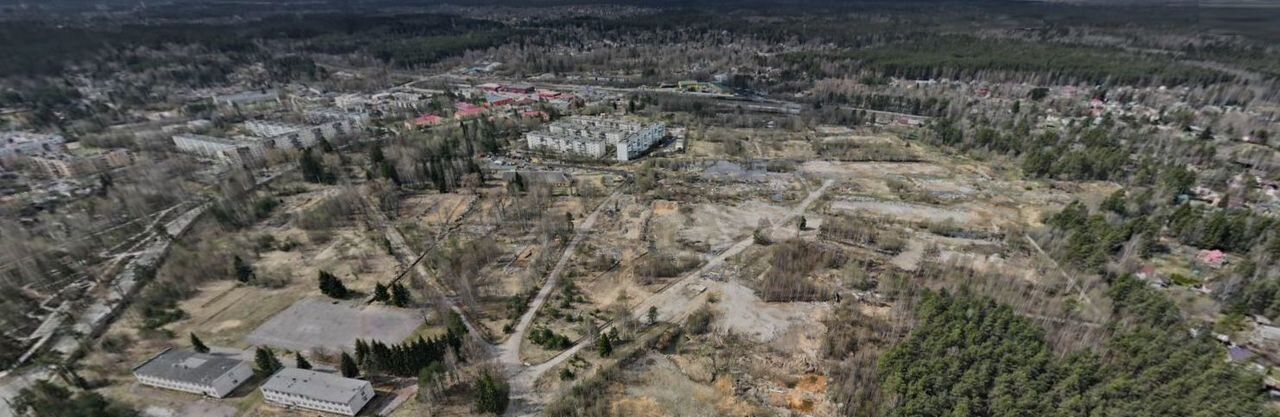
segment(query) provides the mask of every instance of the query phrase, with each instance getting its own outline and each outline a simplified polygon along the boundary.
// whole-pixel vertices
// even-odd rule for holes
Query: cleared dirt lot
[[[246,343],[253,345],[262,345],[295,351],[306,351],[320,348],[330,351],[353,349],[356,339],[377,340],[389,344],[398,343],[409,337],[424,320],[409,310],[379,306],[355,306],[350,303],[314,298],[307,298],[297,302],[256,329],[245,338]]]
[[[836,210],[852,213],[864,212],[868,214],[891,217],[896,219],[919,222],[930,222],[953,221],[959,223],[967,223],[976,219],[975,215],[966,211],[951,208],[930,206],[903,202],[856,199],[849,199],[832,202],[831,207]]]

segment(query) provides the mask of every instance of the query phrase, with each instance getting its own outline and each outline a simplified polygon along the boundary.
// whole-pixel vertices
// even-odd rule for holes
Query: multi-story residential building
[[[612,150],[616,161],[627,161],[640,155],[666,136],[666,126],[662,123],[645,123],[622,119],[593,116],[579,116],[562,119],[548,125],[545,130],[526,133],[527,146],[532,150],[543,150],[592,158],[604,158]]]
[[[184,152],[207,158],[237,165],[248,165],[255,164],[265,159],[266,153],[266,147],[258,141],[241,141],[202,135],[188,134],[173,135],[173,140],[178,150]]]
[[[344,121],[348,122],[354,127],[358,127],[366,125],[370,118],[369,114],[361,111],[346,111],[334,108],[322,108],[309,110],[304,114],[308,123],[317,124],[340,122]]]
[[[347,378],[331,374],[294,368],[286,368],[273,375],[261,388],[265,401],[287,407],[296,407],[351,416],[355,415],[375,396],[371,383],[362,380]]]
[[[58,151],[62,149],[66,139],[59,135],[10,131],[12,132],[0,132],[0,158],[5,158],[21,156],[25,156]]]
[[[253,376],[253,370],[247,362],[223,356],[173,349],[166,349],[145,362],[133,368],[133,374],[140,383],[156,387],[198,394],[218,398],[224,397]]]
[[[126,149],[115,149],[109,151],[81,152],[77,154],[67,153],[48,153],[30,157],[32,163],[50,177],[59,178],[70,178],[88,175],[129,165],[133,163],[133,156]]]
[[[300,149],[309,148],[318,144],[322,141],[331,140],[354,133],[359,126],[349,119],[339,119],[308,126],[276,122],[258,121],[246,121],[243,126],[246,131],[256,137],[261,138],[268,142],[268,147],[282,149]]]

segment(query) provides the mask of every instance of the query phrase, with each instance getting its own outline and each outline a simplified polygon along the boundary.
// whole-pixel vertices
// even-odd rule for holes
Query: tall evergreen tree
[[[367,343],[362,339],[357,339],[355,343],[355,357],[356,361],[360,364],[365,364],[369,353],[370,349]]]
[[[598,338],[598,352],[601,357],[608,357],[612,355],[613,349],[611,338],[609,335],[603,334]]]
[[[243,283],[248,283],[254,278],[255,273],[252,267],[238,255],[233,256],[233,269],[236,276],[237,280]]]
[[[376,302],[388,302],[391,298],[386,286],[379,282],[375,287],[373,299]]]
[[[190,338],[190,342],[194,351],[201,353],[208,353],[210,350],[194,332],[189,334]]]
[[[277,359],[273,351],[267,347],[258,347],[255,352],[255,367],[254,371],[256,376],[260,378],[265,378],[272,375],[283,367],[282,363]]]
[[[507,409],[509,402],[509,387],[507,383],[499,379],[487,371],[480,378],[476,385],[475,396],[476,408],[478,412],[497,415],[502,415]]]
[[[394,283],[391,288],[391,304],[400,307],[405,307],[411,303],[411,299],[408,291],[406,287],[399,283]]]
[[[359,368],[354,358],[345,352],[341,354],[340,369],[342,376],[349,378],[356,378],[359,374]]]
[[[300,352],[295,352],[295,367],[299,369],[305,369],[307,370],[312,369],[312,366],[309,362]]]
[[[321,270],[318,275],[319,288],[323,294],[327,295],[333,298],[341,299],[345,298],[349,295],[349,291],[341,281],[341,280],[327,271]]]

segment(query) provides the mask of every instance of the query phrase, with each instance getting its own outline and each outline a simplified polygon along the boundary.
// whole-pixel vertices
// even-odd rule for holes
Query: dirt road
[[[697,297],[687,295],[685,288],[690,284],[700,280],[705,273],[720,267],[729,259],[739,254],[754,244],[754,236],[747,236],[711,259],[703,266],[679,279],[661,291],[650,296],[634,307],[631,313],[638,317],[647,313],[649,307],[653,306],[658,309],[660,321],[677,322],[684,319],[699,303],[694,302]],[[577,344],[545,362],[522,368],[517,368],[508,381],[511,389],[511,397],[527,405],[515,404],[507,411],[506,416],[533,416],[538,411],[528,404],[538,400],[538,395],[533,390],[534,383],[546,372],[567,360],[584,348],[595,344],[595,340],[582,340]],[[828,179],[818,188],[773,224],[782,226],[800,216],[834,184],[833,180]],[[518,359],[519,338],[512,337],[507,343],[515,343],[516,356]],[[544,286],[543,290],[547,291],[550,286]],[[537,311],[531,308],[530,312]]]
[[[556,288],[560,275],[577,248],[593,228],[600,212],[606,207],[611,207],[610,202],[615,200],[622,195],[622,190],[617,190],[603,201],[576,227],[575,234],[548,275],[544,283],[513,331],[510,337],[503,343],[497,347],[497,356],[500,363],[506,367],[509,371],[518,370],[522,363],[519,356],[521,344],[538,311]]]

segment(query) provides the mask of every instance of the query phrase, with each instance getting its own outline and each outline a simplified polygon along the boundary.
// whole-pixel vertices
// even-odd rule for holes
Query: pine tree
[[[801,230],[806,230],[807,226],[807,221],[805,217],[801,216],[799,219],[798,229]]]
[[[195,333],[190,333],[190,342],[194,351],[201,353],[208,353],[210,350]]]
[[[361,364],[365,364],[367,359],[370,352],[369,345],[365,341],[361,339],[357,339],[355,343],[355,357],[357,362]]]
[[[243,283],[248,283],[254,278],[255,273],[251,266],[238,255],[233,257],[233,267],[237,280]]]
[[[359,374],[359,369],[355,360],[355,359],[345,352],[342,352],[340,368],[342,376],[349,378],[356,378]]]
[[[613,348],[612,344],[611,339],[608,335],[601,335],[598,340],[598,352],[601,357],[608,357],[612,354]]]
[[[325,271],[321,270],[318,277],[319,287],[322,293],[331,297],[339,299],[345,298],[349,295],[349,291],[341,281],[335,276]]]
[[[312,365],[302,356],[300,352],[295,352],[295,367],[299,369],[305,369],[307,370],[312,369]]]
[[[377,283],[375,287],[373,299],[376,302],[386,302],[391,299],[387,287],[381,283]]]
[[[258,347],[255,352],[255,367],[254,371],[256,376],[260,378],[265,378],[270,376],[283,367],[281,363],[275,356],[274,352],[269,347]]]
[[[505,413],[509,402],[509,387],[507,383],[498,379],[498,378],[487,372],[482,375],[477,383],[475,394],[476,408],[478,412],[499,415]]]
[[[648,322],[651,326],[657,322],[658,315],[658,311],[656,306],[650,306],[648,310],[647,315]]]
[[[391,288],[391,304],[398,307],[405,307],[411,303],[411,299],[408,290],[401,283],[394,283]]]

